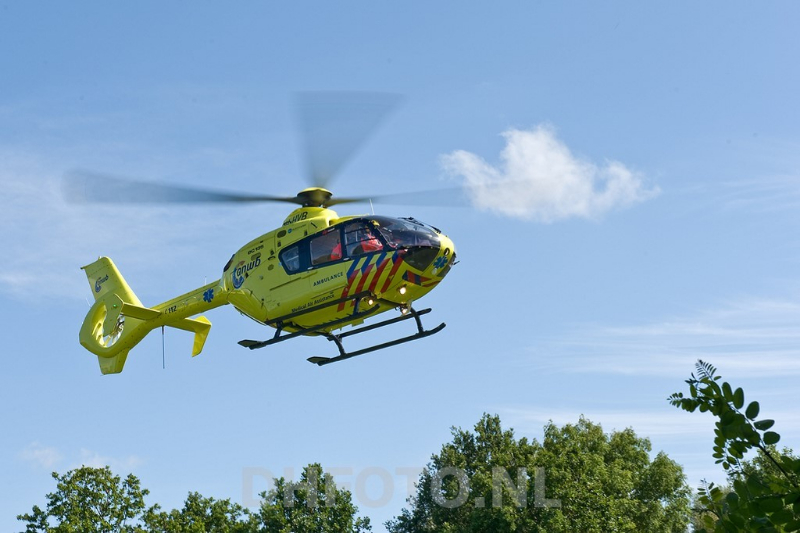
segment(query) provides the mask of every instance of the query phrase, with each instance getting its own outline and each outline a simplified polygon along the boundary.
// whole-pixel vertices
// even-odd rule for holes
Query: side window
[[[314,266],[329,262],[338,260],[342,258],[342,247],[340,241],[340,234],[337,227],[333,230],[311,239],[310,244],[311,265]]]
[[[287,272],[292,273],[299,271],[300,267],[300,257],[299,246],[298,244],[285,248],[280,254],[280,260]]]
[[[345,241],[348,256],[352,257],[384,249],[382,243],[375,235],[372,229],[364,223],[359,222],[350,224],[345,227]]]

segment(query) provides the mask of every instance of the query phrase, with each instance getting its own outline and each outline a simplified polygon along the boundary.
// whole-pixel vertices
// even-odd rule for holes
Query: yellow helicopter
[[[370,215],[341,217],[329,207],[339,204],[361,202],[374,198],[335,198],[324,186],[397,100],[395,96],[357,93],[308,93],[299,98],[301,121],[306,138],[312,181],[316,184],[292,197],[244,195],[134,181],[90,173],[74,173],[65,180],[67,199],[79,202],[232,202],[277,201],[299,204],[278,229],[266,233],[241,247],[226,263],[218,280],[152,307],[142,305],[111,259],[104,256],[83,268],[95,299],[79,331],[80,344],[97,356],[102,374],[121,373],[130,350],[154,329],[166,326],[194,332],[193,357],[201,353],[212,323],[203,316],[189,318],[228,303],[259,323],[276,328],[273,336],[265,341],[243,340],[238,344],[253,350],[301,336],[318,336],[335,343],[338,354],[331,357],[309,357],[308,361],[321,366],[435,334],[445,327],[444,322],[431,329],[425,329],[420,318],[432,309],[415,310],[411,305],[437,286],[457,261],[454,242],[438,229],[415,219]],[[345,350],[344,338],[411,319],[415,320],[416,333],[353,351]],[[391,310],[399,311],[398,316],[362,326],[365,320]],[[335,143],[326,133],[336,133]],[[355,328],[338,332],[349,325]]]

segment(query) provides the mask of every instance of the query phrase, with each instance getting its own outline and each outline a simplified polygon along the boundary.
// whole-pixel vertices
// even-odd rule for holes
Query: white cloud
[[[575,217],[596,218],[612,210],[644,201],[659,194],[659,188],[646,189],[641,177],[618,161],[608,161],[602,166],[577,158],[563,142],[557,138],[552,128],[541,125],[531,130],[511,129],[503,133],[506,144],[500,155],[501,165],[497,167],[490,164],[477,155],[461,150],[442,156],[442,163],[447,173],[462,177],[473,205],[478,208],[521,219],[548,222]]]
[[[36,465],[42,468],[49,469],[61,461],[63,455],[54,447],[50,447],[44,446],[39,443],[34,441],[27,446],[18,456],[23,460]]]

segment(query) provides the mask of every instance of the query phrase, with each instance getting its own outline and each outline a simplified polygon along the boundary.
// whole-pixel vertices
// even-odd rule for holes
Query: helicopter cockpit
[[[321,233],[302,240],[284,249],[279,256],[286,271],[290,274],[375,252],[402,250],[406,251],[405,260],[414,267],[423,270],[428,267],[438,254],[441,244],[437,229],[411,218],[396,218],[380,216],[352,219],[328,228]]]
[[[392,249],[406,249],[405,261],[412,266],[420,270],[426,270],[438,255],[441,245],[441,241],[438,235],[440,232],[435,228],[411,218],[371,217],[369,221],[383,237]]]
[[[412,218],[396,218],[377,216],[368,219],[377,229],[391,247],[397,249],[419,246],[440,248],[440,240],[438,237],[438,230]]]

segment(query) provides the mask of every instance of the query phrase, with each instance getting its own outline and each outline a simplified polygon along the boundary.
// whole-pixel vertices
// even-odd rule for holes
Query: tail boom
[[[196,356],[201,352],[212,324],[203,316],[193,319],[188,317],[228,303],[227,296],[219,280],[194,290],[151,308],[144,307],[125,281],[111,259],[102,257],[95,262],[83,267],[94,293],[95,301],[84,321],[79,334],[80,343],[88,350],[98,356],[102,374],[122,372],[129,351],[154,329],[164,326],[190,331],[195,334],[192,355]]]

